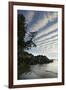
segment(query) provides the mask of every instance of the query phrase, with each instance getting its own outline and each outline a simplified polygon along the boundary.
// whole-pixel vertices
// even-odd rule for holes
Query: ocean
[[[46,64],[40,64],[34,65],[30,65],[30,72],[23,73],[20,77],[20,79],[35,79],[48,78],[57,78],[58,74],[58,60],[54,60],[52,63]]]

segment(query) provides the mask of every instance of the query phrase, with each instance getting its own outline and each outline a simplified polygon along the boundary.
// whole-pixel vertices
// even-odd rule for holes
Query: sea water
[[[54,60],[52,63],[46,64],[40,64],[34,65],[30,65],[30,72],[24,73],[20,76],[20,79],[34,79],[47,78],[56,78],[58,75],[58,60]]]

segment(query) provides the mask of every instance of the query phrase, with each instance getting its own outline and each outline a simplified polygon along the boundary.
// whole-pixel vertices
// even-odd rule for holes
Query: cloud
[[[56,12],[48,12],[47,16],[49,21],[54,21],[56,17],[57,18],[58,17],[58,13]]]
[[[37,40],[39,37],[44,36],[44,35],[49,33],[57,29],[58,27],[58,23],[56,23],[54,24],[49,27],[48,27],[44,30],[41,31],[43,32],[38,32],[36,36],[35,36],[33,40]]]
[[[53,38],[57,38],[58,32],[54,32],[53,32],[53,31],[57,29],[58,29],[58,22],[54,22],[54,24],[53,21],[58,17],[58,13],[56,12],[48,12],[41,15],[43,16],[39,18],[41,19],[36,19],[36,21],[35,23],[34,21],[27,31],[25,39],[26,40],[30,38],[29,36],[30,32],[34,32],[38,31],[37,34],[34,38],[33,40],[34,40],[36,44],[39,44],[40,41],[43,41],[44,43],[44,39],[46,41],[50,41],[48,39],[52,40],[52,38],[55,39]],[[47,50],[45,46],[45,45],[39,46],[41,47],[33,47],[29,50],[26,52],[32,53],[34,55],[40,55],[38,54],[42,55],[46,55],[53,58],[53,57],[56,58],[57,56],[57,46],[56,44],[54,48],[54,43],[52,44],[49,43],[49,45],[46,45],[47,46]],[[27,13],[26,18],[26,23],[28,23],[28,24],[32,22],[33,19],[35,19],[34,16],[35,18],[35,12],[31,12],[31,11]],[[43,29],[48,23],[48,22],[52,23],[51,22],[53,23],[51,26],[48,27],[47,25],[47,28],[43,30]],[[50,35],[45,35],[47,34],[51,32],[52,32]],[[53,46],[52,51],[51,50],[51,46]],[[51,52],[52,54],[54,50],[54,55],[51,54]],[[44,36],[42,37],[40,36],[44,35],[46,36]],[[50,51],[50,54],[47,52]],[[40,29],[41,31],[40,33],[39,31]],[[38,38],[40,37],[41,37],[41,38]]]
[[[47,39],[41,40],[41,41],[36,43],[37,47],[38,46],[43,44],[44,45],[54,42],[55,42],[59,39],[58,38],[56,35],[55,37]]]
[[[49,12],[45,15],[44,13],[43,18],[41,18],[38,20],[37,21],[37,22],[33,24],[29,31],[33,32],[37,31],[43,27],[47,25],[48,21],[50,21],[50,22],[55,20],[58,16],[56,12],[55,13],[51,12]]]
[[[38,30],[43,28],[43,27],[47,25],[48,21],[52,21],[56,19],[54,18],[57,18],[58,14],[57,16],[57,12],[47,12],[47,14],[45,13],[43,13],[42,17],[38,20],[37,18],[37,21],[32,24],[31,27],[29,27],[27,31],[30,33],[30,32],[34,32],[38,31]],[[33,21],[31,20],[34,19],[35,15],[35,12],[33,11],[28,11],[27,15],[26,16],[26,23],[28,24]],[[46,28],[48,29],[48,32],[47,31],[43,33],[44,30],[40,33],[37,34],[35,38],[35,39],[42,35],[43,34],[47,32],[48,33],[49,32],[54,28],[52,27],[57,28],[57,24],[53,24],[55,25],[53,26],[48,27],[51,29]],[[29,40],[29,36],[28,32],[25,36],[25,41],[28,37]]]
[[[36,45],[39,45],[37,44],[41,42],[44,43],[42,42],[46,43],[44,42],[50,40],[53,38],[57,38],[57,32],[56,32],[52,34],[47,36],[35,41]]]
[[[25,40],[25,42],[30,40],[31,36],[30,38],[30,32],[27,32],[25,35],[24,42]]]
[[[26,22],[27,24],[31,22],[34,16],[34,11],[29,11],[26,16]]]
[[[29,31],[33,32],[37,31],[41,28],[45,26],[48,22],[48,18],[44,16],[41,20],[41,17],[38,21],[37,19],[37,22],[33,24]]]

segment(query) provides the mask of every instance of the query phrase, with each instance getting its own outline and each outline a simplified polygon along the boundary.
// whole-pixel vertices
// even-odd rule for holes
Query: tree
[[[29,39],[26,43],[25,41],[25,47],[26,49],[30,49],[32,47],[36,47],[36,45],[33,41],[32,39],[33,39],[36,34],[36,32],[30,32],[30,41]]]
[[[32,44],[34,46],[36,46],[34,42],[32,40],[34,37],[36,33],[37,32],[31,32],[30,35],[30,40],[26,42],[24,40],[25,35],[26,31],[25,28],[26,30],[25,25],[25,17],[22,15],[18,14],[18,49],[21,53],[25,50],[23,49],[27,49],[31,48]]]
[[[20,47],[23,51],[24,45],[24,37],[26,32],[25,31],[25,17],[22,15],[18,14],[18,47]]]
[[[17,16],[18,20],[17,23],[18,21],[18,35],[17,33],[18,37],[18,58],[19,62],[21,62],[25,53],[23,52],[25,52],[24,49],[28,49],[32,47],[33,45],[35,47],[36,46],[34,42],[32,40],[34,37],[36,33],[37,32],[31,32],[30,35],[30,40],[26,42],[25,43],[24,37],[25,39],[26,29],[25,25],[26,27],[25,22],[25,18],[22,14],[18,14],[18,18]]]
[[[18,14],[18,18],[17,16],[18,22],[17,20],[18,26],[18,30],[17,35],[18,39],[17,44],[18,42],[18,80],[20,78],[20,74],[24,73],[25,72],[30,70],[30,67],[27,63],[29,62],[27,61],[29,58],[28,52],[27,54],[24,50],[24,49],[28,49],[29,46],[30,48],[32,44],[34,44],[32,40],[33,36],[31,33],[31,39],[30,39],[28,44],[28,40],[26,43],[24,40],[25,35],[26,31],[25,28],[26,30],[25,23],[25,17],[22,15]],[[28,59],[26,59],[26,58],[27,58]]]

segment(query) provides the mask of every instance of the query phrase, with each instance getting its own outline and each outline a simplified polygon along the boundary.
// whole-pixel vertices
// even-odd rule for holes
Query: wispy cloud
[[[29,11],[26,16],[26,23],[29,24],[32,20],[34,16],[34,11]]]
[[[29,11],[24,15],[26,19],[26,24],[29,24],[27,25],[28,27],[26,31],[25,37],[25,41],[28,41],[30,38],[30,32],[34,32],[38,31],[36,36],[35,36],[33,40],[34,40],[34,41],[37,45],[37,47],[33,47],[29,50],[26,51],[35,55],[46,55],[53,58],[53,57],[57,57],[57,43],[56,45],[57,41],[56,39],[56,43],[53,42],[55,41],[50,41],[58,38],[58,32],[53,32],[54,30],[58,30],[58,22],[54,22],[58,17],[58,13],[56,12],[44,12],[40,15],[42,16],[41,18],[39,14],[38,14],[36,14],[36,12],[34,11]],[[48,24],[48,23],[51,23],[49,27]],[[39,17],[39,19],[35,17],[38,17],[38,15],[39,15]],[[52,52],[54,54],[52,57]],[[43,27],[48,26],[45,28]],[[47,52],[50,51],[50,53]],[[44,45],[45,44],[46,44],[48,45]],[[50,43],[52,42],[52,44]],[[47,43],[48,41],[48,44]],[[42,43],[44,44],[41,44]]]
[[[43,35],[47,34],[57,29],[58,27],[58,23],[56,23],[54,24],[49,27],[48,27],[40,33],[38,32],[36,36],[35,36],[33,40],[39,39],[37,38]]]
[[[54,33],[42,38],[35,41],[34,41],[36,44],[41,42],[45,42],[45,41],[49,40],[58,36],[56,31],[55,33]]]
[[[30,38],[30,33],[28,31],[25,35],[25,39],[24,37],[25,42],[30,40],[31,36]]]
[[[47,16],[49,21],[54,21],[56,17],[57,18],[58,17],[58,13],[56,12],[48,12]]]
[[[37,31],[43,27],[47,25],[48,21],[52,22],[53,21],[58,17],[57,13],[55,12],[56,13],[52,12],[54,13],[48,12],[45,16],[45,13],[42,19],[41,17],[39,20],[36,20],[38,21],[31,26],[29,31],[33,32]]]
[[[48,43],[54,41],[58,39],[57,35],[52,36],[48,37],[47,37],[43,40],[36,42],[36,44],[37,46],[41,44],[41,45],[46,43],[47,42]]]
[[[34,23],[30,29],[31,32],[33,32],[37,31],[41,28],[45,26],[48,22],[48,18],[44,16],[42,19],[40,17],[39,21],[38,19],[36,23]]]

